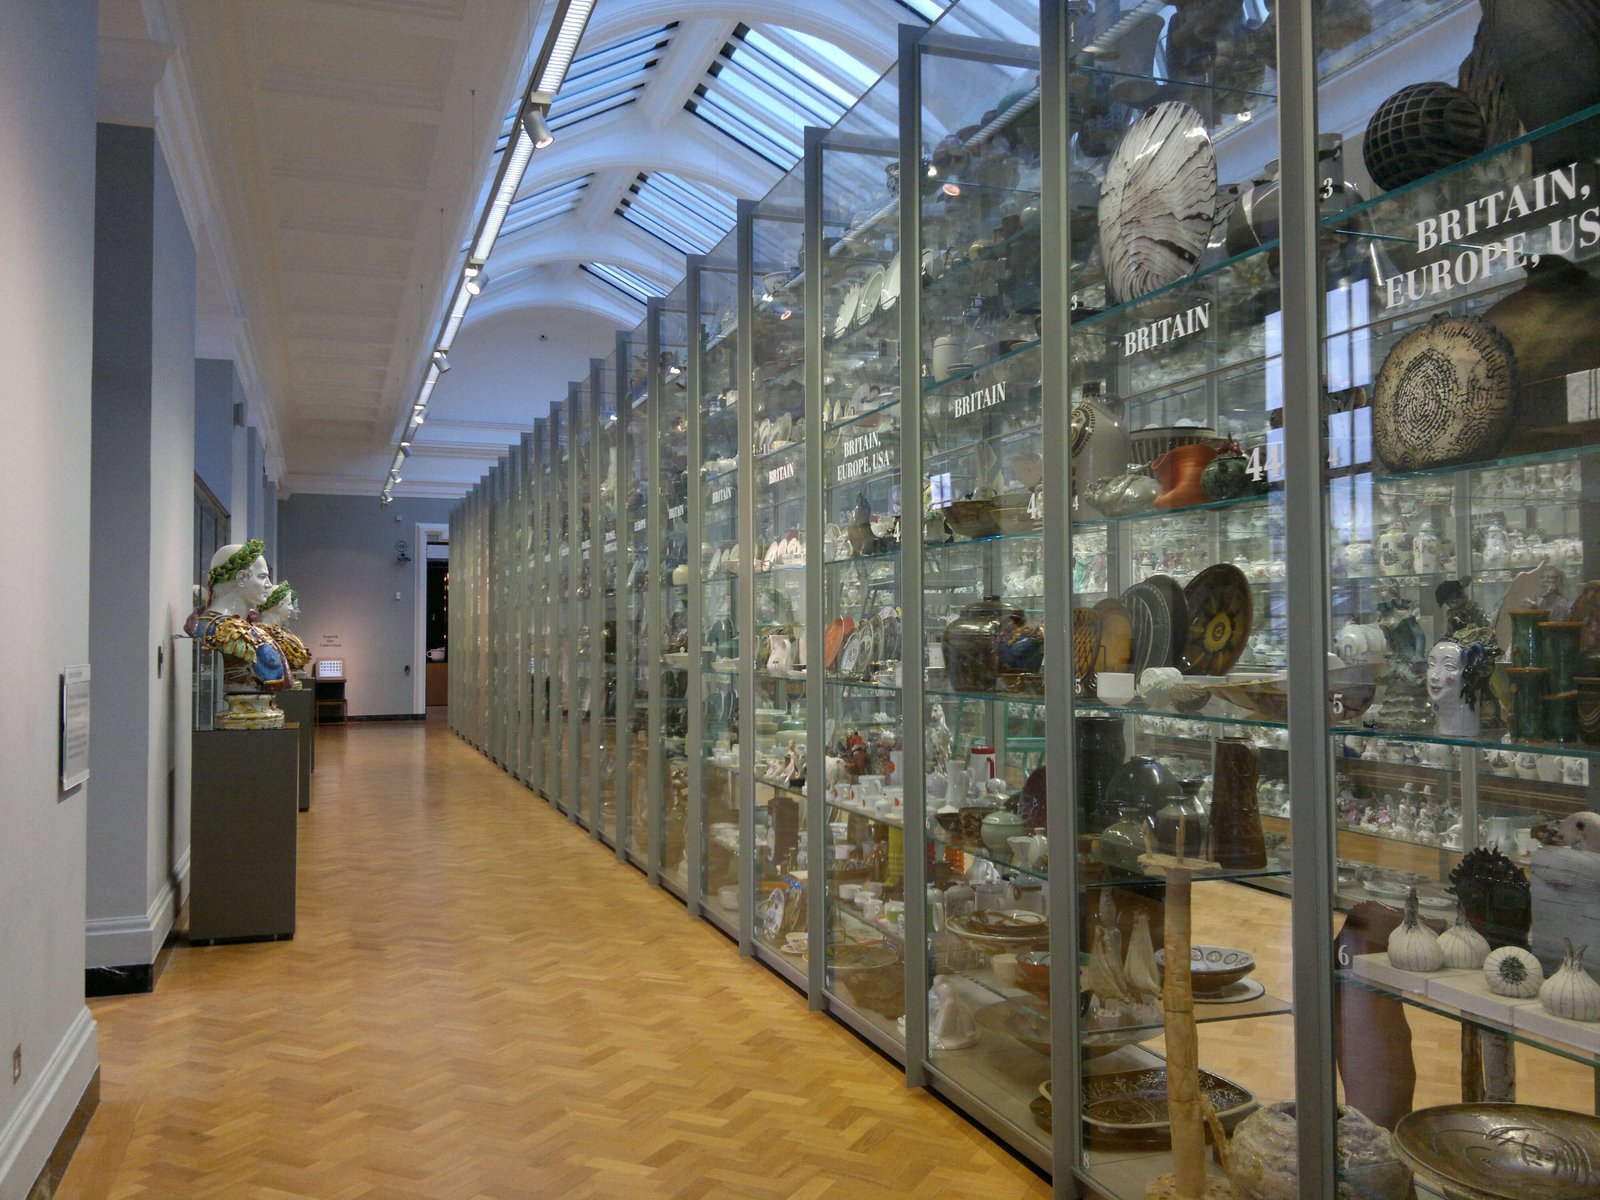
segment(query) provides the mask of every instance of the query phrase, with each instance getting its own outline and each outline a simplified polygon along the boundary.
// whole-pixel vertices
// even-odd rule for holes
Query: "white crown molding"
[[[155,90],[176,50],[169,42],[101,35],[98,39],[96,118],[100,123],[146,127],[157,125]]]
[[[379,487],[372,479],[332,474],[290,473],[290,490],[280,493],[280,499],[290,495],[341,495],[370,497],[376,505]],[[455,500],[466,494],[481,479],[481,472],[469,480],[423,481],[404,481],[392,491],[396,498],[436,499]]]

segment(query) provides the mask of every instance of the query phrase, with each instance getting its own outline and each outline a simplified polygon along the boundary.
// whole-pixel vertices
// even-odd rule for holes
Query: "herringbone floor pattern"
[[[1049,1194],[1047,1185],[934,1098],[903,1088],[899,1071],[830,1020],[807,1012],[798,996],[603,851],[436,722],[324,730],[319,743],[314,810],[300,818],[299,934],[289,943],[177,950],[154,995],[94,1002],[103,1062],[103,1102],[58,1194],[64,1200],[366,1200],[582,1200],[778,1200],[902,1196],[1013,1200]]]

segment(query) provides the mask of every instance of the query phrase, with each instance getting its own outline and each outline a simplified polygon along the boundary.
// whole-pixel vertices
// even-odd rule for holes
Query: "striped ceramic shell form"
[[[1192,272],[1205,249],[1214,222],[1218,184],[1216,157],[1202,117],[1194,108],[1179,102],[1164,102],[1147,111],[1128,130],[1114,154],[1102,184],[1099,208],[1100,249],[1109,289],[1115,302],[1130,300],[1180,279]]]

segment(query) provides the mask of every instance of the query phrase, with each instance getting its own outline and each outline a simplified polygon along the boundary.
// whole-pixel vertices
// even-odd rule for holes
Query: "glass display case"
[[[1594,496],[1600,471],[1600,84],[1600,34],[1589,6],[1371,0],[1311,5],[958,0],[930,29],[904,32],[899,65],[829,129],[808,132],[805,158],[649,315],[605,371],[553,407],[526,460],[503,463],[458,515],[465,586],[451,628],[469,697],[530,672],[527,771],[565,811],[594,796],[593,826],[742,945],[1053,1178],[1057,1195],[1194,1195],[1229,1173],[1239,1195],[1409,1194],[1536,1194],[1559,1163],[1584,1195],[1600,1034],[1600,987],[1577,948],[1600,943],[1600,802],[1600,592]],[[459,719],[498,758],[513,710],[492,704]],[[506,624],[494,612],[526,592],[540,598]]]
[[[931,911],[925,933],[927,991],[914,999],[926,1015],[926,1064],[935,1085],[972,1098],[1018,1149],[1037,1161],[1048,1161],[1047,1137],[1028,1110],[1049,1076],[1049,1008],[1022,969],[1048,963],[1050,875],[1044,837],[1047,716],[1043,666],[1047,639],[1044,560],[1046,504],[1041,336],[1039,31],[1036,5],[989,3],[953,7],[921,40],[901,69],[920,94],[912,204],[915,221],[916,342],[902,364],[902,377],[919,398],[907,430],[918,460],[915,524],[908,525],[920,556],[920,602],[906,619],[913,644],[922,648],[907,704],[922,715],[920,852],[929,864]]]
[[[617,488],[619,555],[616,588],[618,677],[616,711],[619,812],[618,839],[619,856],[645,870],[651,808],[648,767],[649,749],[648,723],[653,660],[649,656],[653,635],[649,619],[649,513],[650,505],[647,327],[643,322],[631,332],[618,334],[616,356],[617,413],[620,426]]]
[[[905,915],[916,865],[908,862],[905,829],[904,711],[901,694],[903,563],[901,413],[902,279],[898,214],[900,89],[892,72],[872,86],[832,129],[811,135],[809,169],[814,173],[815,241],[807,267],[817,278],[811,296],[818,315],[812,341],[821,359],[813,405],[818,442],[821,530],[812,530],[812,546],[822,566],[813,583],[812,605],[821,628],[819,673],[823,700],[821,821],[813,833],[810,866],[820,881],[821,921],[812,928],[824,938],[823,980],[828,1007],[887,1053],[902,1059],[905,1042]]]
[[[807,795],[810,755],[807,590],[809,468],[806,438],[806,326],[803,273],[805,196],[803,167],[796,167],[761,201],[740,206],[748,267],[743,276],[750,408],[752,555],[744,604],[747,637],[753,650],[750,734],[753,766],[740,812],[749,814],[753,859],[750,883],[751,939],[762,959],[804,990],[807,985],[805,954],[796,937],[808,933],[806,870],[801,857],[807,842]]]
[[[660,799],[655,814],[655,846],[648,858],[658,881],[681,899],[686,899],[688,836],[691,685],[690,612],[691,574],[698,575],[698,551],[691,557],[690,520],[690,410],[688,381],[690,318],[688,279],[649,309],[649,346],[652,494],[659,499],[648,515],[653,633],[651,651],[659,656],[650,709],[650,789]]]
[[[572,495],[568,483],[570,459],[570,393],[568,399],[553,403],[550,416],[550,470],[547,486],[550,499],[554,543],[553,579],[547,597],[550,633],[546,653],[549,669],[550,710],[544,775],[546,798],[564,814],[569,757],[568,718],[571,665],[569,656],[574,530]]]
[[[690,297],[695,336],[689,388],[696,405],[691,415],[691,461],[698,473],[691,509],[690,562],[699,546],[698,585],[690,594],[690,633],[700,635],[698,698],[691,683],[690,798],[693,814],[687,881],[691,906],[698,906],[730,936],[737,936],[739,917],[739,771],[747,693],[742,687],[740,584],[743,575],[754,569],[752,540],[741,524],[741,405],[749,396],[738,377],[740,334],[736,234],[729,234],[708,255],[689,259]]]
[[[594,681],[592,685],[591,716],[593,836],[615,848],[618,829],[618,771],[615,757],[618,671],[617,644],[617,572],[619,557],[617,501],[620,426],[617,418],[616,361],[614,352],[609,358],[592,360],[591,387],[594,399],[595,453],[592,473],[594,516],[594,568],[590,600]]]
[[[1600,28],[1591,5],[1451,6],[1438,11],[1374,4],[1370,27],[1319,29],[1316,89],[1325,175],[1338,181],[1319,209],[1320,363],[1326,386],[1322,468],[1329,666],[1326,746],[1333,845],[1321,851],[1341,929],[1332,971],[1336,1006],[1363,1014],[1364,1035],[1338,1045],[1335,1066],[1345,1104],[1388,1130],[1419,1185],[1450,1194],[1509,1195],[1565,1186],[1580,1194],[1600,1188],[1593,1156],[1561,1161],[1429,1149],[1471,1122],[1514,1151],[1595,1138],[1596,967],[1577,949],[1593,943],[1600,859],[1591,859],[1596,735],[1597,595],[1595,497],[1600,471],[1599,344]],[[1346,81],[1377,63],[1383,86],[1351,96]],[[1332,1138],[1344,1154],[1361,1132],[1340,1119]]]
[[[573,497],[574,547],[570,563],[572,589],[569,599],[572,636],[567,647],[570,667],[567,776],[564,789],[569,817],[586,829],[592,828],[591,811],[599,799],[591,785],[593,689],[600,670],[596,662],[591,600],[597,557],[594,539],[593,480],[595,450],[595,402],[592,370],[590,376],[571,385],[568,404],[572,415],[569,485]]]
[[[527,754],[528,772],[524,779],[535,792],[544,794],[545,742],[549,717],[548,662],[549,613],[551,607],[546,601],[551,587],[552,528],[547,487],[548,417],[535,418],[529,449],[528,503],[530,518],[528,553],[530,564],[529,596],[525,619],[529,637],[526,681],[528,709]]]

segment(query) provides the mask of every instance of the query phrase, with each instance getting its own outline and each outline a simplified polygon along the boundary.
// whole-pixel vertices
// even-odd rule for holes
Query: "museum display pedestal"
[[[197,732],[193,739],[191,838],[192,854],[189,937],[192,943],[289,938],[295,930],[298,742],[311,729],[291,723],[278,730]]]
[[[277,694],[278,705],[284,711],[287,724],[299,726],[300,734],[297,751],[298,811],[310,811],[312,797],[311,776],[314,766],[315,722],[315,692],[310,686],[296,690],[287,690]]]

